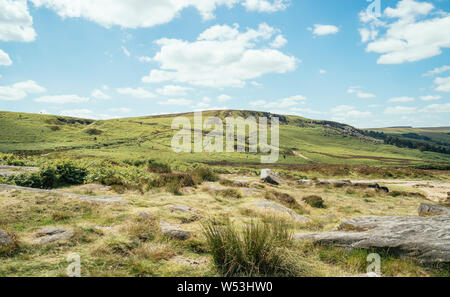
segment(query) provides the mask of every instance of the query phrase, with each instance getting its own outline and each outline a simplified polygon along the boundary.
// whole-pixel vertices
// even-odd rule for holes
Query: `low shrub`
[[[298,276],[300,270],[295,262],[289,249],[292,243],[292,237],[290,228],[281,222],[267,223],[253,223],[246,225],[241,231],[229,221],[222,224],[213,221],[209,221],[203,224],[203,233],[206,238],[207,244],[213,257],[214,263],[218,271],[225,277],[247,276],[251,277],[268,276]]]
[[[320,196],[312,195],[313,196],[308,196],[303,198],[302,200],[309,205],[315,208],[324,208],[326,207],[324,203],[324,201]]]

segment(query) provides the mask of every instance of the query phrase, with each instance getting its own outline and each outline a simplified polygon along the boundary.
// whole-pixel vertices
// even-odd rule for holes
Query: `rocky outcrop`
[[[262,169],[261,171],[260,178],[263,182],[275,185],[279,185],[282,181],[281,177],[276,173],[269,169]]]
[[[379,248],[388,249],[402,254],[411,256],[423,262],[434,263],[450,263],[450,215],[442,215],[438,216],[425,218],[417,217],[380,217],[374,216],[355,218],[342,223],[337,231],[319,233],[295,234],[294,239],[301,241],[311,241],[326,245],[330,245],[347,248],[360,248],[364,249]]]
[[[33,243],[43,245],[58,241],[69,240],[74,236],[74,231],[69,229],[67,229],[60,227],[47,227],[37,231],[35,235],[37,238],[32,241]]]
[[[192,207],[186,205],[178,204],[176,205],[174,205],[170,206],[170,211],[173,212],[179,212],[188,214],[197,215],[197,210]]]
[[[161,232],[166,236],[169,238],[174,239],[181,240],[183,241],[188,239],[192,236],[191,232],[183,230],[179,227],[168,223],[161,220],[160,224]]]
[[[304,216],[298,214],[293,210],[277,203],[276,202],[266,201],[259,201],[256,205],[257,207],[262,209],[266,211],[280,213],[284,215],[289,215],[294,222],[299,223],[308,223],[312,222],[312,220]]]
[[[4,247],[9,245],[13,243],[12,239],[8,233],[2,230],[0,230],[0,247]]]
[[[446,214],[450,214],[450,207],[446,207],[444,206],[421,203],[419,207],[418,212],[419,216],[434,216]]]

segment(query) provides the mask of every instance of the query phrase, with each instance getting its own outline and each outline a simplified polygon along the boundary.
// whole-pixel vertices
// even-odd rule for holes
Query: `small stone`
[[[183,230],[180,227],[172,225],[166,222],[162,221],[160,223],[160,227],[163,234],[168,237],[174,239],[181,240],[183,241],[188,239],[192,236],[191,232]]]
[[[261,170],[260,179],[263,181],[267,183],[275,185],[279,185],[281,182],[282,181],[279,175],[271,170],[269,169],[263,169]]]
[[[192,207],[180,204],[178,204],[170,207],[170,211],[173,212],[179,212],[191,214],[197,214],[197,211]]]
[[[58,241],[69,240],[74,236],[74,231],[60,227],[48,227],[38,230],[35,235],[39,238],[35,238],[32,242],[38,244],[43,245]]]
[[[437,205],[428,204],[424,203],[421,203],[419,207],[418,212],[419,216],[433,216],[446,214],[450,214],[450,208],[448,207]]]
[[[4,247],[9,245],[13,242],[11,237],[10,237],[8,233],[2,230],[0,230],[0,247]]]

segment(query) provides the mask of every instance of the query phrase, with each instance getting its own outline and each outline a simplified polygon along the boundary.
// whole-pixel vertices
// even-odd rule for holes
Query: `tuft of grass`
[[[310,196],[304,197],[302,200],[309,205],[315,208],[326,208],[325,203],[324,205],[324,201],[320,196],[312,195]]]
[[[252,222],[240,230],[229,221],[219,224],[214,221],[208,221],[203,224],[203,233],[206,238],[207,243],[214,260],[214,263],[218,271],[225,277],[242,276],[299,276],[300,270],[293,258],[289,248],[292,244],[292,235],[289,227],[282,222],[262,223],[258,223]]]
[[[155,239],[159,233],[159,227],[156,218],[146,218],[140,217],[135,220],[129,223],[123,227],[124,233],[128,234],[131,238],[140,240],[141,241],[150,241]]]

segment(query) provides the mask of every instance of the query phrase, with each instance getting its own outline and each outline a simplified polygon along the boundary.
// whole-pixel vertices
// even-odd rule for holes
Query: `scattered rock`
[[[261,170],[260,179],[263,181],[267,183],[275,185],[279,185],[282,181],[279,175],[279,174],[273,172],[272,170],[268,169],[263,169]]]
[[[437,205],[428,204],[424,203],[421,203],[419,207],[418,212],[419,216],[433,216],[446,214],[450,214],[450,208],[448,207]]]
[[[302,180],[298,180],[297,182],[302,185],[312,186],[313,184],[313,182],[311,180],[307,179],[300,179]]]
[[[267,201],[259,201],[257,205],[256,206],[263,209],[280,213],[287,214],[291,217],[294,222],[299,223],[308,223],[312,222],[312,220],[304,216],[298,214],[294,211],[293,210],[286,207],[275,202]]]
[[[178,204],[170,207],[170,211],[173,212],[179,212],[196,215],[197,214],[197,210],[192,207],[180,204]]]
[[[387,187],[381,186],[377,183],[363,183],[359,182],[361,183],[354,183],[353,186],[363,188],[372,188],[378,190],[385,191],[383,192],[389,193],[389,189]]]
[[[312,241],[320,244],[337,246],[347,248],[360,248],[364,249],[379,248],[389,249],[406,255],[413,256],[422,262],[433,263],[446,263],[450,262],[450,215],[437,216],[425,218],[417,217],[380,217],[374,216],[354,218],[341,224],[339,231],[335,231],[319,233],[295,234],[294,239],[301,241]]]
[[[183,240],[183,241],[188,239],[192,236],[191,232],[183,230],[180,227],[172,225],[166,222],[162,221],[161,220],[160,225],[160,226],[162,233],[166,236],[170,238],[179,240]]]
[[[73,230],[66,229],[61,227],[47,227],[37,231],[35,235],[38,237],[31,242],[38,244],[43,245],[58,241],[71,239],[74,235],[74,234]]]
[[[337,187],[339,187],[352,186],[352,185],[351,181],[347,180],[320,180],[315,184],[319,186],[327,185],[331,185]]]
[[[0,247],[4,247],[9,245],[13,242],[11,237],[10,237],[8,233],[2,230],[0,230]]]
[[[145,212],[138,212],[137,214],[138,216],[143,218],[146,219],[150,219],[151,217],[151,215]]]

